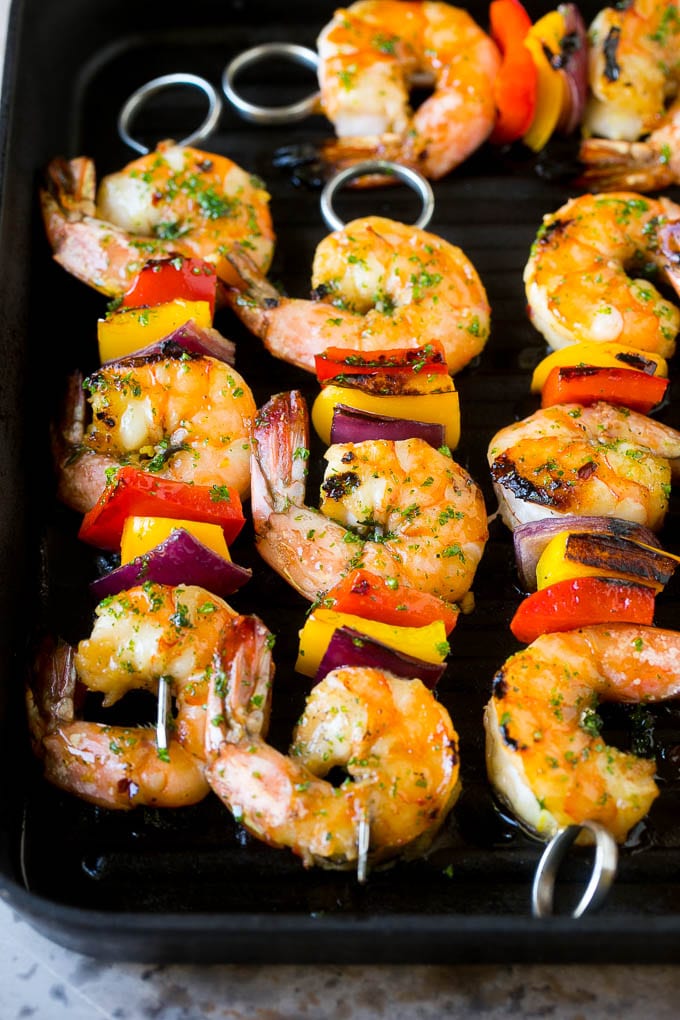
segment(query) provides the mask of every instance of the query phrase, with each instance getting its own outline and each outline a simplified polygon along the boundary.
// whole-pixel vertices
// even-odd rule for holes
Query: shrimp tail
[[[59,214],[55,224],[58,228],[66,220],[78,219],[85,215],[95,216],[96,174],[93,161],[85,156],[69,160],[58,157],[50,161],[45,176],[45,186],[41,191],[41,198],[44,204],[42,209]]]
[[[208,760],[215,757],[224,742],[234,743],[251,738],[266,738],[269,723],[274,666],[271,652],[273,641],[271,633],[257,616],[235,616],[226,635],[219,669],[213,675],[220,679],[210,685],[207,701],[206,752]]]
[[[270,283],[248,255],[237,245],[224,257],[231,270],[230,277],[238,279],[226,288],[226,301],[247,328],[260,339],[271,355],[309,372],[315,371],[315,355],[331,343],[324,338],[324,329],[328,327],[329,314],[328,305],[323,302],[323,287],[312,293],[312,301],[285,297]],[[350,320],[357,318],[353,313],[337,311],[337,317]]]
[[[113,274],[109,252],[113,249],[130,250],[127,238],[113,224],[107,224],[96,218],[96,173],[93,161],[85,157],[78,157],[69,161],[59,158],[52,160],[46,171],[46,184],[40,194],[42,215],[46,233],[56,262],[72,275],[110,297],[117,296],[127,288],[127,284]],[[102,246],[104,231],[107,237],[107,244]],[[135,258],[139,257],[138,252],[133,252]]]
[[[300,301],[283,296],[266,278],[250,257],[240,246],[236,245],[225,256],[225,261],[229,265],[231,282],[225,290],[226,302],[249,330],[259,338],[272,356],[284,360],[308,371],[314,371],[314,354],[325,346],[318,338],[318,330],[313,320],[316,310],[308,301]],[[299,311],[307,317],[303,331],[299,327]],[[322,318],[327,319],[329,313],[324,309]]]
[[[260,270],[252,259],[238,243],[224,256],[233,271],[231,283],[224,290],[226,301],[248,328],[267,345],[267,335],[270,323],[270,311],[279,307],[281,295]]]
[[[418,155],[411,144],[400,134],[392,132],[381,135],[352,136],[340,138],[329,138],[320,145],[319,154],[323,164],[333,172],[338,172],[362,162],[372,160],[380,160],[397,162],[412,169],[419,169]],[[369,174],[352,181],[352,187],[361,188],[383,186],[387,183],[397,183],[397,179],[383,174]],[[430,175],[434,180],[434,173]]]
[[[83,446],[88,416],[88,408],[81,372],[75,371],[69,376],[59,422],[51,427],[51,443],[52,455],[58,476],[57,496],[61,502],[79,512],[85,513],[94,505],[107,483],[107,470],[116,463],[110,456],[89,451]]]
[[[274,395],[259,411],[254,425],[251,464],[251,503],[256,535],[260,537],[271,513],[284,513],[290,505],[303,507],[306,487],[307,459],[309,447],[309,421],[305,402],[301,393],[295,390]]]
[[[275,395],[260,410],[252,433],[251,476],[251,510],[258,554],[298,592],[309,601],[313,601],[335,583],[357,549],[344,540],[345,528],[304,503],[309,443],[309,423],[304,397],[297,391]]]
[[[582,141],[579,154],[580,161],[586,165],[586,171],[574,182],[578,186],[600,191],[632,190],[642,192],[656,191],[672,186],[675,178],[668,159],[660,148],[652,142],[633,142],[599,138],[587,138]]]
[[[74,661],[75,649],[63,640],[46,637],[38,649],[26,689],[26,699],[29,727],[34,749],[39,750],[45,737],[56,730],[59,725],[71,723],[75,717],[77,676]]]
[[[303,183],[310,187],[319,187],[336,173],[365,161],[382,160],[396,162],[414,169],[418,169],[418,161],[415,151],[405,143],[402,135],[393,132],[382,135],[357,135],[327,138],[318,145],[309,144],[285,146],[275,152],[275,165],[289,171],[293,183]],[[358,189],[397,184],[399,179],[393,175],[376,173],[363,175],[346,183],[348,187]]]
[[[83,442],[87,418],[87,403],[83,385],[84,378],[81,371],[73,371],[68,378],[63,403],[62,414],[58,425],[53,427],[52,443],[55,453],[60,459],[65,453],[69,456]]]

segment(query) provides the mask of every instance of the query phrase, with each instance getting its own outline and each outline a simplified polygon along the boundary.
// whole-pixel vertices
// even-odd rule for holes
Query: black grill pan
[[[0,622],[1,715],[0,868],[2,895],[45,934],[76,950],[109,959],[276,962],[663,961],[677,960],[680,930],[680,713],[670,704],[652,709],[647,727],[659,765],[661,796],[630,845],[622,850],[618,880],[604,908],[594,916],[537,921],[530,917],[530,884],[542,848],[496,805],[485,776],[481,714],[495,670],[518,647],[507,627],[519,599],[510,536],[497,521],[474,587],[476,610],[460,620],[440,693],[461,735],[463,794],[433,852],[424,860],[375,871],[363,888],[348,874],[303,869],[295,857],[247,838],[214,796],[190,810],[117,813],[99,810],[48,787],[29,751],[21,693],[32,646],[45,629],[74,642],[89,633],[93,611],[86,586],[97,570],[95,554],[77,543],[78,517],[55,502],[47,432],[69,369],[95,367],[96,323],[106,301],[53,264],[40,221],[37,194],[42,170],[52,156],[92,155],[101,174],[117,169],[133,157],[116,135],[116,116],[128,94],[152,77],[178,70],[200,73],[218,85],[225,62],[249,45],[279,39],[311,44],[335,6],[325,1],[217,0],[156,4],[112,0],[15,0],[10,20],[3,98],[2,148],[0,341],[4,357],[0,383]],[[457,458],[482,484],[490,513],[495,509],[484,456],[493,431],[537,407],[528,390],[530,372],[546,348],[526,318],[521,272],[543,213],[555,209],[575,192],[560,174],[574,152],[560,144],[540,166],[525,152],[493,153],[486,147],[435,187],[436,211],[430,228],[466,250],[484,279],[493,309],[493,334],[482,357],[458,376],[464,426]],[[249,125],[225,108],[217,135],[204,147],[226,153],[268,182],[279,243],[271,275],[293,295],[307,295],[313,250],[325,233],[315,189],[291,184],[290,172],[272,165],[278,147],[324,139],[330,129],[321,117],[279,129]],[[278,637],[273,742],[283,748],[304,700],[304,684],[292,669],[305,604],[256,558],[248,531],[239,538],[234,558],[254,568],[254,580],[231,601],[241,612],[257,611]],[[312,378],[271,358],[226,310],[215,323],[238,344],[237,364],[261,403],[273,392],[295,386],[314,394]],[[416,212],[409,192],[393,189],[342,196],[341,215],[381,214],[412,221]],[[264,103],[305,88],[296,71],[263,66],[245,81],[253,99]],[[157,138],[188,133],[197,111],[158,100],[149,129]],[[562,889],[576,898],[589,869],[588,857],[574,852],[562,871]],[[609,738],[625,746],[635,726],[628,713],[616,709],[607,720]],[[659,602],[658,624],[677,626],[678,589],[673,582]],[[662,539],[669,551],[680,552],[676,496]],[[662,420],[680,427],[678,408],[672,400],[662,411]],[[470,9],[483,24],[488,10],[481,2]],[[534,17],[547,8],[531,3]]]

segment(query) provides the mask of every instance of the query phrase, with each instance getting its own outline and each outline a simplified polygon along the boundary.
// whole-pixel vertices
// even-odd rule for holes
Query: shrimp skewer
[[[155,151],[133,161],[120,171],[104,178],[97,189],[94,163],[83,156],[70,161],[52,160],[47,171],[47,186],[40,191],[44,224],[56,261],[74,276],[110,297],[118,297],[125,293],[147,259],[181,254],[217,264],[224,252],[237,242],[247,246],[255,263],[266,272],[272,258],[274,237],[268,203],[269,197],[261,183],[225,157],[163,141]]]
[[[96,609],[96,620],[90,637],[80,642],[76,650],[62,644],[44,653],[36,668],[27,695],[35,754],[43,759],[46,779],[63,789],[100,806],[126,810],[140,804],[175,808],[201,799],[210,791],[204,775],[208,687],[212,679],[219,686],[228,668],[239,667],[248,650],[240,635],[247,628],[256,633],[262,666],[254,676],[230,687],[229,711],[234,730],[240,726],[243,734],[266,735],[271,701],[271,636],[259,619],[239,617],[223,600],[196,586],[171,587],[147,583],[104,600]],[[167,750],[156,748],[154,729],[143,727],[121,727],[76,719],[75,696],[87,690],[104,694],[103,707],[109,707],[131,690],[148,690],[155,694],[161,677],[169,684],[176,703]]]
[[[49,650],[43,649],[27,692],[27,708],[34,753],[42,760],[45,778],[61,789],[93,804],[110,809],[128,810],[138,805],[175,808],[198,803],[208,794],[210,788],[205,778],[202,761],[173,737],[161,756],[157,750],[154,729],[143,727],[124,727],[80,720],[76,717],[77,675],[74,663],[74,649],[62,643]]]
[[[258,551],[264,559],[310,602],[332,588],[356,562],[383,577],[389,576],[450,601],[459,600],[469,589],[489,535],[482,493],[471,477],[456,463],[418,438],[404,441],[371,441],[355,444],[334,444],[326,454],[328,465],[322,489],[322,511],[304,505],[309,432],[306,408],[299,392],[277,394],[259,411],[253,434],[252,486],[251,503]]]
[[[335,127],[338,140],[324,145],[323,158],[337,168],[378,156],[412,166],[430,178],[439,179],[463,161],[487,139],[495,123],[493,82],[501,60],[495,45],[463,9],[430,0],[420,3],[387,0],[362,0],[338,11],[318,37],[321,106]],[[434,93],[413,113],[409,106],[409,84],[416,77],[433,83]]]
[[[668,284],[680,294],[680,274],[677,263],[669,254],[664,234],[680,219],[680,206],[665,199],[649,199],[632,192],[615,192],[598,195],[583,195],[570,200],[554,213],[545,216],[524,271],[524,279],[531,320],[553,349],[584,341],[613,341],[670,358],[675,349],[675,339],[680,327],[680,312],[676,306],[665,300],[655,285],[641,276],[655,270],[659,280]]]
[[[176,357],[163,354],[128,359],[102,367],[84,382],[77,372],[69,382],[64,419],[52,438],[59,474],[58,498],[72,508],[85,513],[94,505],[106,485],[109,468],[132,463],[161,477],[201,484],[227,485],[246,497],[249,491],[250,469],[249,429],[256,407],[249,387],[239,373],[219,360],[207,356],[189,355],[182,351]],[[91,422],[86,426],[85,389],[92,409]]]
[[[486,292],[473,265],[461,250],[429,232],[380,217],[367,217],[350,222],[346,227],[327,236],[316,249],[312,272],[313,301],[283,297],[244,253],[234,249],[226,258],[243,283],[240,288],[232,288],[227,298],[234,311],[273,355],[309,371],[314,371],[314,355],[333,345],[367,352],[391,347],[414,348],[435,341],[444,347],[450,373],[459,371],[482,351],[489,334],[490,310]]]
[[[159,677],[165,677],[176,699],[178,709],[173,728],[178,740],[199,758],[203,756],[207,679],[225,656],[223,632],[236,614],[222,599],[197,586],[168,586],[147,582],[102,601],[95,610],[96,617],[91,636],[79,642],[74,661],[79,680],[87,689],[104,694],[103,708],[111,706],[130,690],[143,689],[156,693]]]
[[[620,624],[585,627],[576,631],[544,635],[506,661],[494,680],[494,693],[486,708],[487,765],[491,782],[524,824],[546,839],[563,826],[590,820],[603,824],[617,841],[624,842],[629,831],[646,815],[659,790],[654,781],[655,763],[606,745],[599,733],[598,702],[615,701],[637,704],[661,701],[680,696],[680,633],[650,627]]]
[[[229,707],[232,686],[252,683],[249,673],[243,671],[256,657],[252,655],[232,661],[225,686],[211,682],[208,698],[209,725],[206,734],[207,775],[212,788],[233,814],[249,831],[272,846],[291,848],[306,864],[335,868],[352,868],[358,860],[367,823],[370,828],[369,861],[374,862],[402,853],[421,853],[429,845],[456,800],[459,790],[457,736],[447,712],[419,680],[404,680],[375,669],[339,668],[314,687],[295,731],[288,756],[270,747],[258,733],[249,731],[247,719],[234,720]],[[349,778],[338,788],[323,777],[335,766],[346,768]]]
[[[502,519],[510,529],[526,521],[568,514],[617,517],[647,525],[654,531],[661,528],[668,508],[671,480],[680,474],[680,433],[644,415],[602,403],[586,407],[574,404],[558,405],[540,410],[523,420],[501,429],[492,439],[488,451],[488,459]]]

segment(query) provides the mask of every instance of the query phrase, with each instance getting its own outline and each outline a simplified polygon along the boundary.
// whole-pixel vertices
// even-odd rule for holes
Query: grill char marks
[[[491,466],[491,473],[493,480],[514,495],[518,499],[565,512],[573,501],[573,488],[566,473],[561,471],[558,465],[552,466],[548,463],[543,466],[540,474],[541,482],[534,482],[525,477],[516,464],[507,453],[503,453],[494,460]],[[596,465],[589,460],[581,469],[592,474],[596,469]]]

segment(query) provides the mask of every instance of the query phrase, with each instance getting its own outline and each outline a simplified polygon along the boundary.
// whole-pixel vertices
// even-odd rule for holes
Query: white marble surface
[[[524,1017],[581,1020],[596,1018],[674,1020],[679,1015],[680,967],[582,966],[559,967],[553,966],[352,966],[160,966],[100,963],[50,943],[0,901],[0,1020],[300,1020],[379,1020],[439,1020],[446,1017],[499,1019]],[[9,0],[0,0],[0,54],[4,54],[5,33]]]
[[[315,966],[166,966],[102,964],[56,946],[34,932],[4,905],[0,905],[0,1017],[4,1020],[298,1020],[443,1020],[545,1018],[552,1020],[624,1020],[675,1020],[679,1014],[680,967],[432,966]]]

